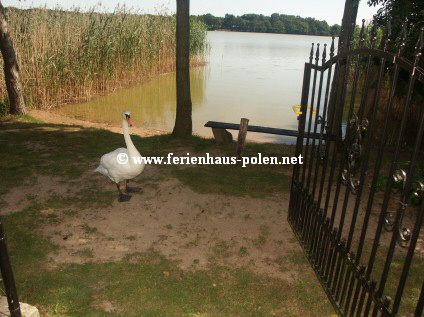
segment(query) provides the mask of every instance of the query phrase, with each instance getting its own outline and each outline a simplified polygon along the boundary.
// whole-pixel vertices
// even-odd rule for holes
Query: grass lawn
[[[268,197],[274,197],[273,206],[279,206],[279,198],[289,193],[291,167],[280,169],[269,166],[161,166],[141,177],[141,182],[149,185],[142,199],[134,196],[130,203],[143,203],[145,207],[142,211],[158,218],[159,211],[148,205],[152,198],[147,194],[152,193],[161,199],[175,196],[176,202],[182,191],[189,191],[193,201],[178,200],[181,206],[167,211],[170,219],[159,225],[163,232],[155,242],[141,251],[129,247],[120,257],[107,260],[98,258],[99,249],[120,239],[131,246],[141,242],[138,233],[144,230],[142,225],[131,234],[126,227],[114,229],[114,223],[109,223],[105,228],[92,222],[94,218],[102,220],[106,214],[112,216],[130,205],[117,204],[115,188],[112,183],[98,175],[93,178],[91,172],[97,165],[102,154],[124,145],[122,135],[100,130],[32,122],[27,117],[23,120],[13,120],[0,123],[1,162],[0,207],[3,213],[16,205],[18,209],[3,216],[10,256],[21,301],[37,306],[43,316],[185,316],[190,317],[242,316],[331,316],[333,311],[307,260],[290,231],[285,236],[273,235],[272,223],[265,224],[271,211],[287,227],[284,205],[277,210],[273,207],[261,207],[250,209],[248,205],[268,206]],[[211,140],[194,137],[183,142],[166,135],[146,138],[132,137],[137,148],[146,156],[164,156],[170,152],[184,157],[187,153],[200,156],[207,152],[216,155],[234,155],[234,145],[219,147]],[[220,234],[213,235],[212,241],[206,241],[200,230],[195,234],[188,229],[183,231],[185,223],[172,220],[179,207],[184,211],[207,215],[223,224],[235,220],[257,229],[256,236],[240,238],[237,242]],[[162,254],[159,244],[170,240],[172,235],[183,238],[188,236],[183,248],[175,247],[177,253],[193,253],[192,267],[183,268],[180,260]],[[245,155],[289,156],[295,150],[292,146],[249,144]],[[76,231],[91,244],[84,244],[62,261],[57,261]],[[178,183],[175,193],[168,189],[160,191],[162,185],[173,180]],[[270,246],[282,250],[283,254],[273,257]],[[197,201],[196,197],[209,198],[209,202]],[[263,263],[255,262],[256,257],[263,257]],[[107,233],[109,228],[116,231],[114,236]],[[272,267],[276,274],[265,274]],[[200,256],[201,251],[205,253],[206,263]],[[41,186],[39,181],[41,177],[47,184]],[[203,244],[204,250],[198,249]]]

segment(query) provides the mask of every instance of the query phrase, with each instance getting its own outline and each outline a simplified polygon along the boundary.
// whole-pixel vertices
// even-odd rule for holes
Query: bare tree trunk
[[[192,135],[192,105],[190,89],[189,59],[190,55],[189,49],[190,37],[190,21],[189,10],[190,4],[189,0],[177,0],[176,29],[176,80],[177,102],[176,116],[175,125],[172,134],[178,137],[186,137]]]
[[[332,87],[332,91],[330,98],[329,119],[334,114],[334,120],[331,129],[331,134],[337,134],[341,135],[342,119],[342,113],[344,109],[344,103],[345,101],[342,92],[346,85],[345,79],[348,68],[347,63],[340,63],[339,67],[335,70],[334,78],[338,78],[337,82],[333,79]],[[344,10],[341,30],[339,38],[339,54],[350,49],[350,42],[354,35],[354,31],[355,27],[359,3],[360,0],[346,0]]]
[[[8,94],[10,106],[10,114],[25,114],[27,113],[24,101],[22,89],[19,76],[19,69],[17,61],[15,52],[13,46],[12,40],[8,31],[7,27],[7,23],[4,11],[4,8],[0,0],[0,48],[3,59],[4,65],[4,71],[6,86]]]
[[[340,53],[345,51],[349,49],[349,42],[353,37],[356,23],[358,8],[360,0],[346,0],[344,10],[342,22],[341,30],[339,38],[339,43]]]

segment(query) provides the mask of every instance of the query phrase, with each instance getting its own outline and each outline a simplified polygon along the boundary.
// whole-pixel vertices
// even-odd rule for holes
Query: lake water
[[[239,123],[242,117],[250,119],[249,124],[276,128],[297,129],[297,117],[291,107],[300,104],[304,63],[308,60],[311,43],[331,44],[331,37],[252,33],[226,32],[207,32],[210,51],[207,57],[208,65],[191,70],[191,88],[193,108],[193,132],[198,135],[212,137],[212,130],[203,126],[208,120],[235,123]],[[127,109],[131,111],[134,125],[163,130],[172,131],[174,123],[176,103],[175,74],[166,74],[140,85],[123,89],[106,96],[95,97],[90,102],[62,107],[58,111],[67,115],[91,121],[99,121],[114,125],[120,125],[122,110]],[[247,138],[252,141],[282,143],[295,143],[294,138],[248,132]]]

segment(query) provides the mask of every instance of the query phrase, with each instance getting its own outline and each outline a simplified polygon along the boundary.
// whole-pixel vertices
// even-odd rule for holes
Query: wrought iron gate
[[[296,155],[302,155],[304,164],[294,167],[288,219],[337,313],[341,316],[422,316],[424,303],[424,238],[421,230],[424,214],[424,71],[419,65],[424,43],[424,28],[420,33],[412,62],[403,57],[406,38],[406,22],[395,54],[389,51],[391,36],[389,27],[380,46],[376,48],[376,24],[367,40],[363,23],[357,49],[348,50],[335,56],[334,37],[327,60],[327,47],[312,47],[309,61],[305,65]],[[365,47],[365,42],[369,42],[369,47]]]

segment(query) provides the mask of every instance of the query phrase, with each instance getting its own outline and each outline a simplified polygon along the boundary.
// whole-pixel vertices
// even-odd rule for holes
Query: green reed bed
[[[175,17],[164,12],[154,15],[140,14],[122,7],[117,9],[112,13],[98,13],[94,8],[88,12],[81,12],[78,8],[72,11],[50,10],[41,8],[24,10],[9,8],[7,12],[9,28],[14,44],[20,67],[25,96],[27,104],[43,108],[50,108],[65,103],[85,100],[96,94],[102,94],[130,83],[144,80],[154,75],[175,70]],[[206,47],[206,29],[203,23],[193,19],[191,25],[191,54],[193,63],[202,62]],[[5,100],[7,96],[4,82],[0,82],[0,96]]]

